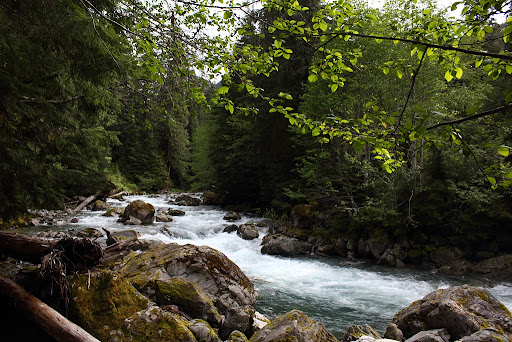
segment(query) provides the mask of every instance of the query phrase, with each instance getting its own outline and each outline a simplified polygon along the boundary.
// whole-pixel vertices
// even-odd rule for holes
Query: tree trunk
[[[11,280],[0,275],[0,296],[4,297],[8,306],[22,314],[30,320],[58,342],[101,342],[95,338],[80,327],[67,319],[59,313],[26,291]]]
[[[97,197],[100,193],[101,192],[99,192],[94,195],[89,196],[86,200],[85,200],[73,210],[75,213],[80,211]]]
[[[21,234],[4,232],[0,231],[0,251],[16,259],[27,261],[37,264],[39,263],[42,256],[50,252],[56,245],[57,241],[55,240],[51,240],[36,238]]]

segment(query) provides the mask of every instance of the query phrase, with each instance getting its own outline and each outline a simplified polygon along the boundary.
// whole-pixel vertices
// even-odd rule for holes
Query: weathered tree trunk
[[[86,199],[72,211],[76,212],[75,213],[80,211],[97,197],[100,193],[101,192],[99,192],[94,195],[89,196],[87,199]]]
[[[6,301],[11,308],[22,314],[30,320],[58,342],[100,342],[80,327],[67,319],[59,313],[26,291],[11,280],[0,275],[0,294]]]
[[[57,241],[55,240],[49,240],[31,237],[26,235],[4,232],[0,231],[0,252],[4,253],[14,258],[39,264],[42,256],[50,252],[56,245]]]
[[[147,249],[148,247],[147,243],[137,239],[138,238],[132,238],[127,240],[121,241],[109,246],[104,249],[104,256],[102,264],[105,265],[114,261],[128,254],[130,251],[135,250]]]

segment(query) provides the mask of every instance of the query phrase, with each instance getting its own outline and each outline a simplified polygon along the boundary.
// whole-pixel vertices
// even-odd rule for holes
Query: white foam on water
[[[420,271],[363,265],[345,265],[341,259],[330,259],[310,257],[291,258],[266,255],[260,253],[262,236],[266,233],[264,228],[260,228],[260,237],[252,241],[243,240],[234,233],[222,232],[225,227],[231,224],[223,219],[226,212],[215,207],[206,206],[190,207],[181,207],[168,202],[169,197],[127,196],[128,201],[139,199],[151,203],[158,212],[169,209],[180,209],[186,212],[186,216],[175,216],[173,222],[165,223],[157,223],[147,226],[126,226],[116,222],[117,218],[100,216],[103,212],[85,211],[80,217],[79,226],[105,227],[111,231],[133,229],[141,233],[142,238],[157,240],[167,243],[174,242],[181,244],[207,245],[220,251],[237,264],[248,277],[252,280],[260,294],[256,309],[268,315],[278,315],[293,309],[301,309],[313,318],[321,320],[329,330],[339,337],[350,323],[359,324],[369,324],[382,332],[397,312],[434,290],[464,283],[470,280],[448,278]],[[512,306],[512,284],[498,284],[485,286],[510,309]],[[244,216],[236,225],[259,219]],[[129,203],[110,200],[111,205],[123,207]]]

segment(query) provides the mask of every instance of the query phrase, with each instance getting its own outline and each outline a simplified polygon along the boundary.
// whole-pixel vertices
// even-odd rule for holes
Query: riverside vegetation
[[[388,265],[416,264],[448,273],[476,272],[486,276],[500,276],[511,262],[512,242],[511,154],[510,105],[512,101],[510,39],[512,25],[510,2],[502,0],[466,0],[452,6],[463,11],[458,18],[431,1],[388,0],[378,9],[358,1],[264,1],[253,7],[251,2],[183,2],[123,0],[65,0],[31,3],[7,0],[0,4],[0,223],[5,228],[31,223],[30,209],[59,209],[76,205],[85,194],[104,198],[113,191],[213,190],[212,202],[239,211],[255,212],[291,225],[276,227],[274,233],[311,245],[318,254],[374,259]],[[224,34],[211,35],[211,27]]]

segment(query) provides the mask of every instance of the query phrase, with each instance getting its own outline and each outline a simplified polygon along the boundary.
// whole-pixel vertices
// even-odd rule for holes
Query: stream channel
[[[79,222],[71,225],[61,226],[50,226],[51,230],[66,230],[72,228],[76,231],[89,227],[98,228],[104,227],[112,232],[122,230],[133,229],[138,231],[144,239],[151,239],[182,244],[207,245],[222,252],[239,266],[242,270],[253,282],[259,294],[258,300],[254,306],[256,310],[271,318],[294,309],[302,310],[311,317],[322,322],[332,334],[340,339],[350,322],[358,325],[369,324],[382,334],[386,326],[397,312],[434,290],[458,285],[467,284],[486,288],[510,309],[512,309],[512,284],[508,283],[493,282],[465,277],[449,277],[437,275],[427,271],[412,269],[401,269],[363,264],[350,263],[341,258],[306,257],[294,258],[264,255],[260,253],[262,236],[266,233],[265,228],[261,228],[260,237],[250,241],[244,240],[237,236],[235,232],[229,234],[221,231],[231,223],[224,220],[225,211],[213,206],[179,206],[167,203],[170,197],[163,195],[157,197],[147,196],[125,196],[126,201],[109,200],[108,203],[115,207],[124,207],[131,201],[138,199],[151,203],[157,212],[171,208],[186,211],[186,216],[174,216],[174,222],[164,223],[156,222],[148,226],[127,226],[117,222],[117,217],[104,217],[102,211],[93,211],[85,210],[78,214]],[[238,225],[248,222],[258,222],[259,218],[243,216],[241,221],[234,222]],[[32,232],[47,230],[49,226],[34,227]],[[164,226],[172,233],[172,237],[161,231]]]

